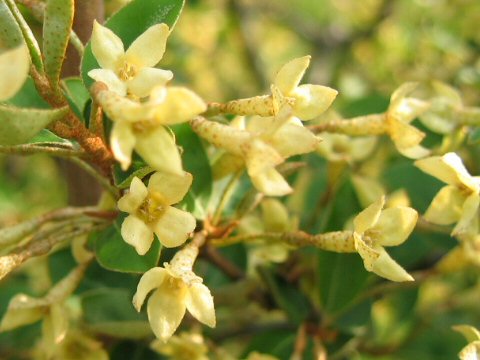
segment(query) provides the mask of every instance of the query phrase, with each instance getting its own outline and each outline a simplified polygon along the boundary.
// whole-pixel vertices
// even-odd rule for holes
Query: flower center
[[[140,120],[142,121],[137,121],[132,124],[132,129],[135,134],[144,134],[148,132],[157,126],[157,122],[150,120]]]
[[[150,224],[156,221],[162,216],[165,211],[167,207],[160,197],[156,194],[149,194],[149,195],[140,206],[137,211],[137,216],[143,221],[147,224]]]
[[[132,64],[125,61],[123,64],[117,71],[119,78],[123,81],[127,81],[131,79],[136,76],[138,70],[136,66]]]

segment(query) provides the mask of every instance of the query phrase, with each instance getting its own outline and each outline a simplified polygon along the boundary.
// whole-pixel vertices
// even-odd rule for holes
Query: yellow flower
[[[243,159],[253,184],[258,190],[269,196],[280,196],[290,193],[292,190],[286,181],[274,167],[284,162],[286,158],[294,155],[307,153],[313,151],[320,140],[310,131],[304,127],[299,119],[292,116],[288,108],[284,108],[281,113],[274,117],[263,118],[259,117],[252,118],[248,125],[240,124],[229,126],[199,118],[193,120],[191,124],[194,131],[214,145],[224,149],[228,152]]]
[[[354,222],[354,232],[353,232],[355,248],[363,260],[366,270],[371,271],[382,277],[394,281],[413,281],[414,279],[397,263],[388,255],[384,248],[386,246],[394,246],[399,245],[405,241],[413,230],[417,220],[418,215],[414,209],[407,207],[400,207],[388,208],[382,211],[385,201],[384,196],[377,201],[365,209],[355,217]]]
[[[423,113],[428,109],[429,104],[425,102],[412,97],[407,97],[418,85],[414,83],[406,83],[398,88],[392,95],[390,100],[390,104],[386,115],[387,131],[399,152],[403,155],[410,158],[418,158],[426,156],[431,152],[427,149],[419,145],[425,136],[425,134],[409,123]]]
[[[97,100],[114,123],[110,139],[111,146],[115,159],[119,161],[124,171],[130,166],[132,152],[134,148],[149,165],[157,170],[174,173],[179,175],[183,174],[181,159],[174,137],[166,126],[185,122],[206,109],[205,103],[194,92],[182,87],[158,87],[153,89],[150,98],[143,104],[120,96],[114,92],[106,90],[100,90],[96,95]]]
[[[178,336],[174,335],[165,343],[157,339],[150,345],[153,350],[167,357],[172,360],[208,360],[208,348],[204,342],[203,338],[200,334],[181,332]]]
[[[174,77],[172,72],[160,69],[154,67],[162,58],[165,51],[167,38],[170,30],[166,24],[157,24],[150,27],[134,41],[126,51],[121,39],[110,30],[95,21],[91,38],[92,51],[102,69],[96,69],[89,71],[88,75],[95,80],[106,84],[110,90],[115,92],[122,96],[130,94],[140,97],[146,97],[154,87],[165,84]]]
[[[5,101],[12,97],[21,87],[27,78],[30,67],[30,58],[28,49],[26,45],[23,44],[15,48],[10,49],[0,54],[0,101]]]
[[[216,323],[213,298],[208,288],[202,284],[202,279],[192,271],[193,264],[198,254],[198,247],[188,246],[176,253],[170,264],[165,263],[164,268],[156,267],[146,272],[141,278],[132,302],[136,310],[140,311],[146,297],[151,291],[155,290],[148,300],[147,310],[149,322],[156,337],[165,342],[174,334],[184,316],[186,310],[199,321],[211,327],[215,327]]]
[[[423,171],[443,181],[447,186],[443,187],[435,197],[424,215],[426,220],[436,224],[447,225],[457,223],[452,231],[452,235],[461,233],[472,232],[476,233],[477,214],[480,201],[479,191],[480,181],[479,177],[472,177],[468,172],[464,166],[461,158],[454,153],[448,153],[442,156],[436,156],[415,161],[415,165]]]
[[[350,162],[361,161],[370,155],[374,149],[377,143],[377,137],[363,137],[353,138],[347,135],[324,132],[322,132],[321,137],[322,141],[317,145],[317,153],[318,153],[330,161],[343,161]]]
[[[80,265],[53,287],[49,291],[43,298],[34,298],[24,294],[18,294],[11,299],[6,312],[0,324],[0,332],[7,331],[36,322],[43,319],[42,327],[43,339],[46,346],[51,349],[57,344],[63,341],[67,332],[69,324],[67,308],[65,306],[65,302],[75,289],[83,277],[87,265]]]
[[[338,92],[331,88],[319,85],[306,84],[298,85],[310,63],[311,56],[305,56],[290,61],[281,68],[277,74],[271,87],[272,91],[272,96],[260,96],[252,98],[231,101],[225,105],[225,110],[239,115],[252,115],[269,116],[276,115],[284,105],[291,108],[294,116],[304,120],[309,120],[318,116],[326,110],[334,100]]]
[[[480,358],[480,332],[475,328],[471,326],[467,325],[458,325],[451,327],[456,331],[457,331],[463,334],[469,343],[468,345],[464,347],[458,355],[461,360],[475,360]]]
[[[189,213],[170,206],[181,201],[192,184],[192,175],[186,172],[181,176],[158,172],[151,176],[147,188],[139,178],[133,177],[129,192],[118,201],[119,210],[130,213],[124,221],[121,228],[121,235],[127,243],[135,247],[138,254],[143,255],[149,250],[156,234],[161,244],[166,247],[175,247],[184,243],[197,224],[195,218]]]

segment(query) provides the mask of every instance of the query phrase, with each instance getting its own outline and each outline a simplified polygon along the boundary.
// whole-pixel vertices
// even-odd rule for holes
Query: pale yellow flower
[[[269,354],[265,354],[261,353],[254,351],[256,352],[251,352],[245,360],[278,360],[278,358]]]
[[[469,343],[469,344],[462,349],[458,355],[461,360],[476,360],[480,358],[480,332],[475,328],[471,326],[467,325],[459,325],[451,327],[456,331],[462,333]]]
[[[109,29],[95,21],[91,39],[92,51],[102,69],[96,69],[89,71],[88,75],[95,80],[106,84],[110,90],[115,92],[122,96],[129,94],[140,97],[146,97],[154,87],[165,84],[174,77],[172,72],[154,67],[162,58],[165,51],[169,30],[167,24],[157,24],[150,27],[134,41],[126,51],[121,39]]]
[[[199,321],[211,327],[215,327],[216,323],[213,298],[208,288],[202,283],[202,279],[192,271],[193,264],[198,254],[198,247],[188,246],[176,253],[170,264],[165,263],[164,268],[156,267],[146,272],[142,277],[138,285],[136,294],[133,299],[135,309],[139,312],[149,292],[154,291],[148,301],[147,310],[149,322],[156,337],[165,342],[174,334],[184,316],[186,310]]]
[[[0,101],[6,101],[18,92],[27,78],[30,67],[30,58],[28,49],[25,43],[15,48],[10,49],[0,54]]]
[[[281,113],[274,117],[263,118],[259,117],[252,118],[248,125],[238,124],[234,126],[229,126],[199,118],[193,120],[191,124],[194,131],[214,145],[224,149],[228,152],[243,159],[250,177],[254,186],[266,195],[275,196],[280,196],[290,193],[292,190],[284,178],[274,167],[284,162],[286,158],[294,155],[307,153],[313,151],[320,140],[310,131],[304,127],[299,119],[292,116],[288,108],[284,108]]]
[[[353,232],[355,248],[363,260],[366,270],[371,271],[382,277],[394,281],[413,281],[414,279],[397,263],[389,256],[384,247],[399,245],[405,241],[413,230],[415,226],[418,216],[416,211],[409,207],[400,207],[388,208],[382,211],[385,201],[384,196],[377,201],[365,209],[355,217],[354,222],[354,232]]]
[[[240,115],[252,115],[269,116],[276,115],[284,105],[291,108],[294,116],[304,120],[309,120],[318,116],[326,110],[334,100],[338,92],[331,88],[325,86],[308,84],[299,85],[310,63],[311,56],[305,56],[290,61],[281,68],[277,74],[271,87],[272,91],[272,96],[260,96],[252,98],[231,101],[226,104],[225,110]]]
[[[179,87],[158,87],[153,89],[149,100],[143,103],[136,102],[108,90],[98,91],[96,98],[106,113],[114,123],[110,138],[111,147],[115,158],[120,162],[122,169],[126,170],[130,166],[132,153],[134,148],[149,165],[157,170],[174,173],[179,175],[183,174],[181,159],[173,134],[166,126],[185,122],[206,109],[206,105],[201,98],[187,88]]]
[[[153,342],[150,346],[153,350],[165,356],[172,360],[208,360],[208,348],[205,343],[203,338],[200,334],[183,332],[178,335],[173,335],[166,343],[158,339]]]
[[[390,104],[386,114],[387,131],[399,152],[403,155],[410,158],[420,158],[428,155],[431,151],[419,145],[425,136],[423,132],[409,124],[428,109],[429,104],[413,97],[407,97],[418,85],[414,83],[406,83],[398,88],[392,95],[390,99]]]
[[[184,243],[196,225],[196,220],[191,214],[171,206],[181,201],[188,191],[192,182],[192,175],[186,172],[181,176],[158,172],[151,176],[147,188],[139,178],[133,177],[129,192],[118,201],[118,208],[122,211],[129,213],[122,224],[121,233],[124,240],[135,248],[138,254],[143,255],[149,250],[154,239],[154,233],[158,238],[161,244],[166,247],[175,247]]]
[[[479,193],[480,187],[480,179],[470,175],[464,166],[461,158],[454,153],[448,153],[442,156],[436,156],[415,161],[415,165],[423,171],[443,181],[447,186],[443,187],[435,197],[424,215],[426,220],[439,225],[448,225],[456,223],[456,225],[452,231],[452,235],[467,232],[476,232],[476,227],[480,197]]]
[[[355,138],[342,134],[322,132],[321,137],[322,141],[317,145],[317,153],[324,157],[330,161],[342,161],[351,162],[360,161],[368,157],[374,149],[377,143],[377,137],[359,137]]]

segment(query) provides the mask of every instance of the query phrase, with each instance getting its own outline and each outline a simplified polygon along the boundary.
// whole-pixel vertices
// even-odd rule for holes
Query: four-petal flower
[[[139,178],[133,177],[129,192],[118,201],[118,209],[130,214],[124,221],[121,228],[122,237],[127,243],[135,247],[138,254],[143,255],[150,249],[155,233],[163,246],[168,247],[175,247],[184,243],[196,225],[195,218],[189,213],[170,206],[181,201],[190,187],[192,180],[191,174],[185,172],[182,176],[158,172],[151,176],[147,188]]]

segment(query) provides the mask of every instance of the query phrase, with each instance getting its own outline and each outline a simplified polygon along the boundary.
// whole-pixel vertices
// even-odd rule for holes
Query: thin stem
[[[0,145],[0,153],[8,154],[23,155],[30,155],[40,153],[44,153],[59,157],[80,157],[85,156],[86,153],[82,150],[77,150],[69,149],[62,147],[56,147],[48,145],[42,145],[38,144],[26,144],[10,146],[6,146]]]
[[[72,30],[70,34],[69,40],[72,45],[76,50],[81,58],[83,56],[85,48],[84,45],[78,36],[75,31]]]

